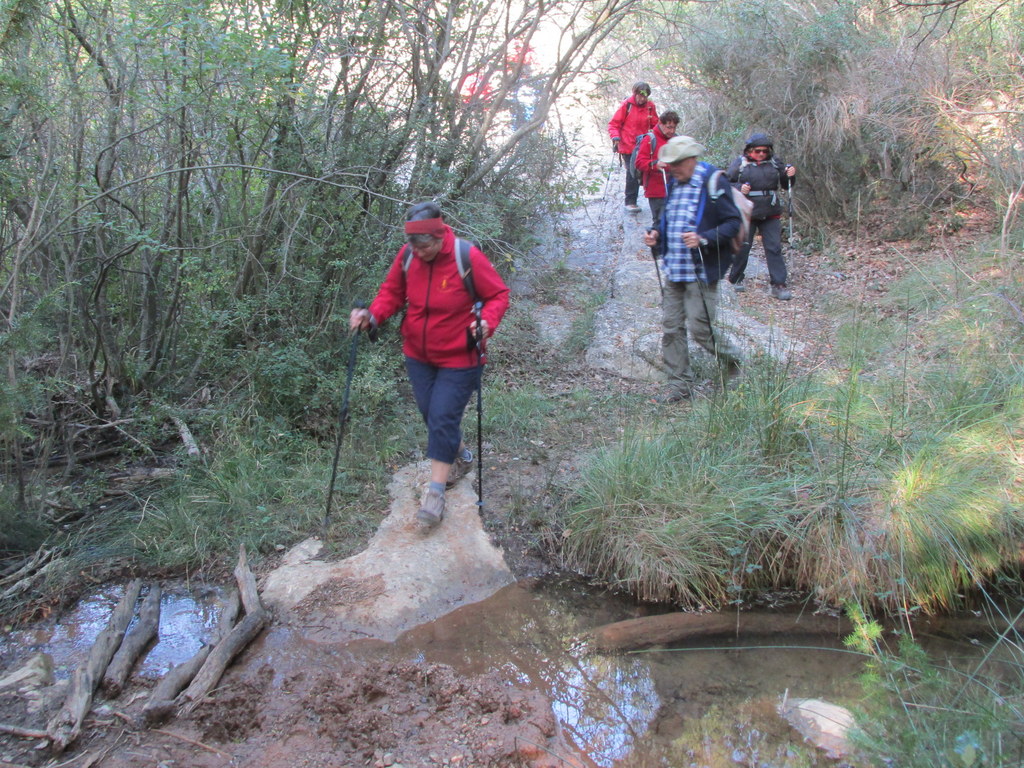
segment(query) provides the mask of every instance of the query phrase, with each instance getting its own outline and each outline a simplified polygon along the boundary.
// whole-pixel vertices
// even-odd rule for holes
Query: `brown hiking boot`
[[[473,463],[473,454],[467,450],[468,458],[464,458],[463,454],[458,455],[450,468],[448,478],[445,487],[450,488],[466,475],[472,467]]]

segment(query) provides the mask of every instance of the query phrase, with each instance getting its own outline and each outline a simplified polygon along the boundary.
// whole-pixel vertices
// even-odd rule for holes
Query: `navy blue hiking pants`
[[[406,357],[406,368],[413,390],[417,406],[428,429],[427,458],[450,464],[455,461],[462,438],[461,423],[466,406],[477,387],[480,372],[476,366],[465,368],[440,368]]]

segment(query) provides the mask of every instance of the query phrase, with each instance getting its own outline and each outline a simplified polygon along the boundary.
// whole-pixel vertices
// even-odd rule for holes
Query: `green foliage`
[[[246,432],[225,432],[211,448],[209,464],[193,464],[180,480],[149,498],[139,519],[112,535],[106,546],[113,550],[126,549],[150,564],[161,567],[198,566],[229,554],[242,542],[251,552],[268,553],[278,545],[287,546],[317,530],[323,515],[332,456],[328,447],[320,446],[269,421],[251,422]],[[350,447],[340,468],[335,490],[333,527],[354,548],[372,532],[364,514],[352,504],[359,497],[369,469],[362,466]]]
[[[1020,488],[1024,478],[1016,447],[1024,420],[1024,374],[1013,351],[1020,339],[1018,301],[993,292],[992,287],[952,271],[932,274],[928,292],[892,291],[907,317],[901,330],[883,337],[856,306],[840,345],[851,367],[799,376],[766,358],[750,365],[738,388],[719,400],[696,402],[689,417],[631,431],[620,443],[598,453],[586,469],[567,520],[566,559],[574,566],[620,584],[645,597],[696,604],[741,599],[748,589],[797,586],[836,601],[849,598],[899,611],[957,607],[969,589],[1015,567],[1024,526]]]
[[[664,80],[672,85],[659,103],[679,107],[686,131],[707,141],[711,161],[724,164],[742,148],[744,138],[756,130],[773,135],[780,155],[799,167],[797,212],[810,224],[856,219],[875,210],[888,216],[883,234],[890,239],[920,237],[936,220],[949,219],[976,180],[986,179],[995,200],[1015,220],[1014,206],[1005,204],[1024,178],[1024,166],[1011,138],[1020,134],[1020,109],[997,107],[1020,103],[1021,89],[1008,64],[1017,54],[1018,38],[1004,33],[1021,14],[1015,4],[970,4],[947,16],[941,11],[855,2],[746,0],[703,4],[669,4],[665,9],[689,43],[661,62]],[[940,26],[946,36],[931,35]],[[993,21],[1001,30],[992,34]]]
[[[1024,685],[1020,672],[1020,638],[1014,630],[999,640],[981,663],[967,670],[955,662],[931,659],[909,634],[900,632],[895,644],[883,641],[879,624],[869,620],[858,607],[848,609],[854,621],[855,633],[846,643],[870,657],[862,681],[865,698],[856,715],[857,729],[853,735],[855,743],[867,761],[918,768],[945,767],[1007,766],[1019,764],[1022,747],[1019,730],[1024,714],[1018,704]],[[992,618],[996,630],[1010,619],[995,609]]]

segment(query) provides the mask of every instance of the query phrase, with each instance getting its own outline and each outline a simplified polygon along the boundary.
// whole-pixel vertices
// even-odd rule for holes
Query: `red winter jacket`
[[[654,102],[649,100],[641,107],[636,105],[635,96],[631,96],[620,105],[608,124],[608,130],[611,139],[620,139],[618,146],[618,153],[627,155],[631,154],[635,145],[636,138],[654,128],[658,123],[658,115]]]
[[[455,235],[447,226],[441,249],[436,257],[429,263],[413,256],[407,272],[403,269],[405,246],[399,250],[387,275],[369,309],[374,321],[380,324],[406,306],[406,313],[401,327],[404,354],[418,361],[443,368],[470,367],[477,365],[477,352],[467,344],[467,330],[473,319],[473,302],[459,273],[454,253]],[[470,261],[474,287],[479,301],[483,302],[482,317],[487,323],[490,336],[496,329],[509,305],[509,290],[485,255],[474,246],[470,251]]]
[[[646,198],[663,198],[667,195],[665,185],[667,171],[657,168],[659,150],[669,140],[662,132],[659,124],[653,131],[655,141],[652,152],[651,143],[646,134],[641,135],[638,139],[641,143],[636,158],[636,166],[642,174],[641,180]]]

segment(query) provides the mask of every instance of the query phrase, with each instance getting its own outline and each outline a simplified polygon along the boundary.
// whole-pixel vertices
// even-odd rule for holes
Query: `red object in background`
[[[488,77],[482,76],[478,73],[471,73],[465,77],[460,88],[460,94],[463,102],[467,104],[476,101],[486,102],[493,96],[494,90],[490,85]]]

